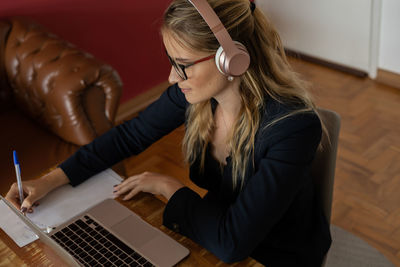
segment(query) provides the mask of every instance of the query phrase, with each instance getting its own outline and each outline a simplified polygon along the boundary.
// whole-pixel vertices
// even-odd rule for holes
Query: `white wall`
[[[273,22],[280,33],[286,47],[313,56],[366,71],[374,78],[377,68],[400,74],[400,0],[336,0],[332,1],[324,0],[258,0],[257,4],[268,16]],[[378,24],[373,20],[378,18]]]
[[[382,3],[381,24],[380,31],[379,58],[378,67],[382,69],[386,70],[400,74],[400,0],[383,0]]]
[[[287,48],[329,61],[365,71],[370,73],[371,53],[372,0],[288,0],[258,0],[257,4],[268,16],[277,28],[280,34],[284,44]]]

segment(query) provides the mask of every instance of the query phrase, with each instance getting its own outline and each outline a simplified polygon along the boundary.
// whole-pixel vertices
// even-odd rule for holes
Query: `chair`
[[[321,203],[325,217],[330,224],[331,215],[333,191],[336,161],[337,149],[341,118],[336,112],[326,109],[318,108],[317,111],[324,126],[325,126],[328,135],[323,134],[321,139],[322,149],[318,149],[311,167],[311,173],[316,189],[317,198]],[[326,255],[325,257],[321,266],[326,266]]]
[[[329,223],[330,222],[334,179],[336,158],[339,132],[340,128],[340,116],[336,113],[329,110],[318,108],[317,110],[326,128],[329,135],[329,140],[326,135],[322,137],[322,141],[323,149],[317,151],[311,170],[316,187],[316,191],[323,207],[323,211]],[[394,266],[386,257],[375,248],[355,235],[335,225],[331,225],[331,231],[333,242],[328,254],[325,256],[322,267],[349,266],[387,266],[385,267]]]
[[[323,134],[321,142],[322,142],[322,148],[317,151],[315,158],[312,164],[311,171],[314,183],[315,183],[317,196],[320,201],[325,216],[328,222],[330,222],[332,205],[333,188],[335,172],[337,149],[341,118],[335,111],[319,108],[317,110],[321,120],[326,128],[328,135]]]

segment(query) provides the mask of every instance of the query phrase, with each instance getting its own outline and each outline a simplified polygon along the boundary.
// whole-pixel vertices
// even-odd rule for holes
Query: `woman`
[[[24,187],[27,197],[21,206],[23,211],[32,209],[33,203],[58,186],[68,183],[76,185],[95,174],[132,155],[139,153],[164,135],[185,123],[186,131],[183,142],[183,149],[186,160],[190,165],[190,178],[198,185],[208,190],[204,199],[173,177],[155,173],[143,173],[131,177],[115,187],[115,194],[128,200],[141,191],[163,195],[168,201],[164,213],[164,225],[187,236],[207,249],[226,262],[234,262],[242,260],[249,256],[268,266],[319,266],[331,243],[328,225],[316,200],[309,170],[321,137],[321,123],[315,111],[315,106],[306,92],[304,84],[291,69],[287,61],[277,32],[255,5],[247,0],[212,0],[208,1],[234,40],[243,44],[250,57],[250,65],[244,73],[237,77],[221,73],[213,59],[220,45],[210,28],[191,2],[184,0],[174,0],[166,11],[161,32],[167,55],[172,64],[169,80],[172,84],[155,103],[151,105],[136,118],[117,127],[85,146],[49,174],[37,180],[25,182]],[[18,191],[14,184],[7,195],[8,199],[18,206]]]

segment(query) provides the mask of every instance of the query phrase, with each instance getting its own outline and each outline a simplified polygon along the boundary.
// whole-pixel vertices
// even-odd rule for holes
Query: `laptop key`
[[[97,252],[93,254],[93,257],[96,259],[98,259],[102,257],[102,255]]]
[[[96,250],[92,248],[92,250],[91,248],[88,252],[88,254],[93,256],[96,252]]]
[[[75,244],[73,244],[69,247],[74,251],[79,247]]]
[[[102,257],[101,256],[98,260],[100,264],[104,264],[107,260],[106,258]]]
[[[87,253],[83,251],[83,253],[82,251],[79,255],[79,257],[84,258],[87,256]]]
[[[95,240],[100,240],[102,237],[102,235],[98,234],[97,233],[94,237]]]
[[[87,225],[80,219],[78,219],[75,223],[82,228],[83,228]]]
[[[95,228],[94,229],[100,232],[104,229],[102,226],[97,224]]]
[[[73,233],[68,237],[72,240],[77,240],[75,239],[80,238],[75,234]]]
[[[124,259],[124,262],[128,264],[132,262],[134,260],[132,258],[128,257]]]
[[[84,251],[88,251],[91,247],[89,245],[85,244],[82,246],[81,246]]]
[[[72,234],[72,231],[67,228],[65,228],[60,231],[67,236]]]
[[[62,237],[66,237],[65,236],[62,232],[58,232],[54,234],[57,238],[61,239]]]
[[[73,224],[69,225],[68,228],[72,230],[74,232],[78,230],[79,228],[77,225]]]
[[[114,262],[115,265],[120,266],[124,264],[121,260],[118,260]]]
[[[88,237],[88,233],[87,235],[84,231],[80,236],[82,236],[80,237],[84,239]]]
[[[144,258],[141,258],[137,261],[141,264],[143,264],[147,262],[148,261]]]
[[[134,252],[130,255],[136,260],[137,260],[141,258],[141,257],[138,253]]]
[[[128,265],[130,266],[134,266],[132,267],[140,266],[138,262],[134,261],[133,262]]]
[[[92,236],[94,236],[97,232],[90,228],[87,230],[87,233]]]
[[[107,236],[109,234],[108,231],[107,231],[103,228],[101,226],[101,230],[98,231],[104,236]]]
[[[81,234],[85,232],[81,229],[78,229],[75,233],[79,236],[83,235]]]
[[[88,256],[84,257],[84,261],[87,262],[89,262],[93,260],[93,259],[90,255],[86,255]]]

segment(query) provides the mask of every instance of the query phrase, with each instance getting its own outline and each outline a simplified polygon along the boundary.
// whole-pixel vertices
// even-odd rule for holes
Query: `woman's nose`
[[[174,68],[175,67],[171,67],[171,68],[168,80],[170,84],[174,84],[182,80],[183,79],[179,76]]]

